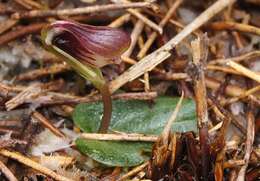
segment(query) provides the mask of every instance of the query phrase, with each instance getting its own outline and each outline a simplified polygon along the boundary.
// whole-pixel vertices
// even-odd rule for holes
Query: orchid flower
[[[129,48],[131,40],[128,34],[118,29],[101,26],[94,26],[66,21],[57,21],[47,26],[42,29],[42,39],[43,43],[47,49],[53,52],[60,57],[78,73],[83,77],[91,82],[99,90],[102,95],[104,110],[102,121],[99,130],[99,132],[105,133],[109,127],[112,110],[112,106],[111,95],[108,87],[100,69],[102,67],[109,64],[116,63],[116,64],[120,63],[120,56]]]

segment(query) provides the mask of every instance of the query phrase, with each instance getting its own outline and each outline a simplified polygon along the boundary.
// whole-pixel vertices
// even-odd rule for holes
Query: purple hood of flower
[[[119,63],[121,55],[128,49],[130,45],[131,39],[129,35],[123,31],[118,29],[102,26],[94,26],[66,21],[56,21],[48,26],[46,29],[46,36],[44,42],[47,46],[54,46],[58,48],[84,64],[96,67],[102,67],[108,64]]]

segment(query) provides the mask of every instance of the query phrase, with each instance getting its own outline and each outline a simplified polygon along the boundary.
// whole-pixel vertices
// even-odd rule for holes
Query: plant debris
[[[171,0],[154,0],[140,1],[118,0],[74,0],[70,1],[60,0],[47,1],[43,0],[5,0],[0,3],[0,179],[13,181],[22,180],[94,180],[173,180],[201,181],[222,180],[254,181],[260,179],[260,53],[260,25],[259,0],[209,0],[205,1]],[[59,20],[119,29],[130,35],[131,41],[129,49],[120,57],[121,63],[117,65],[107,65],[101,69],[112,97],[113,109],[111,123],[106,134],[97,133],[103,111],[100,92],[88,81],[82,78],[61,58],[47,51],[41,41],[40,33],[43,28]],[[181,98],[182,102],[176,103]]]

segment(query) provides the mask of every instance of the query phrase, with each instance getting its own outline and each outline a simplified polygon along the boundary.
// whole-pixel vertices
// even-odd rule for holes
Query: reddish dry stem
[[[17,29],[10,32],[4,34],[0,36],[0,46],[1,46],[7,43],[20,37],[31,33],[35,33],[40,31],[46,24],[47,23],[36,23],[34,24],[18,28]]]
[[[235,30],[247,33],[251,33],[256,35],[260,35],[260,28],[250,25],[242,24],[243,23],[229,22],[215,22],[211,24],[210,23],[209,28],[211,28],[215,30]]]
[[[125,9],[130,8],[134,8],[149,7],[150,5],[150,3],[146,2],[139,2],[135,3],[119,4],[114,4],[100,5],[90,6],[78,8],[69,9],[55,10],[34,10],[22,13],[16,13],[12,16],[17,19],[26,18],[46,17],[55,16],[68,16],[82,14],[96,13],[101,12],[115,10]]]
[[[32,117],[37,119],[41,124],[48,129],[57,136],[63,138],[66,136],[57,128],[45,117],[40,113],[36,111],[35,110],[32,114]]]
[[[0,170],[6,177],[9,181],[18,181],[18,180],[8,168],[9,167],[5,167],[7,166],[1,161],[0,162]]]
[[[193,57],[193,64],[194,68],[191,71],[191,77],[193,77],[194,84],[194,88],[196,103],[196,110],[198,122],[199,134],[200,143],[200,147],[202,154],[202,176],[205,181],[209,179],[210,163],[210,147],[208,129],[208,118],[207,101],[206,84],[204,70],[205,70],[204,63],[206,62],[207,58],[207,54],[208,49],[207,48],[208,44],[206,35],[191,42],[192,51]]]
[[[202,153],[201,157],[202,161],[202,175],[205,181],[208,180],[209,180],[210,162],[210,145],[209,141],[208,126],[207,124],[202,124],[202,128],[200,128],[199,132],[200,144],[200,148]]]
[[[102,96],[103,106],[103,115],[100,127],[98,132],[101,133],[106,133],[109,127],[111,119],[112,111],[112,101],[110,92],[108,87],[107,84],[104,84],[100,90]]]

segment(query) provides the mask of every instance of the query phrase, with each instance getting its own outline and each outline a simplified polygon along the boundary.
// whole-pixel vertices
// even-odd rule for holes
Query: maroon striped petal
[[[65,21],[56,21],[48,26],[47,34],[45,38],[48,38],[45,42],[48,47],[48,43],[60,49],[76,59],[82,63],[93,66],[98,67],[102,67],[108,64],[118,63],[119,57],[129,48],[131,40],[130,36],[128,34],[121,30],[113,28],[101,26],[94,26]],[[48,32],[52,32],[51,37],[48,37]]]

